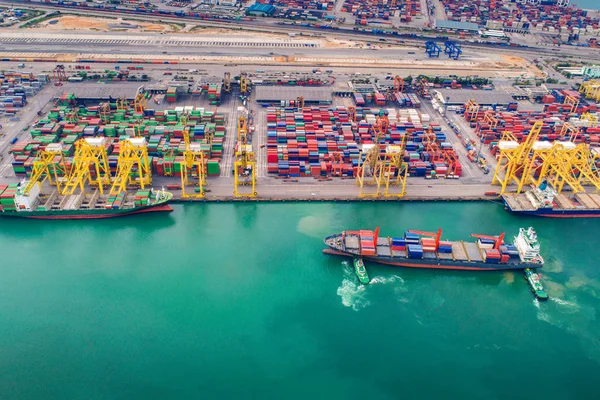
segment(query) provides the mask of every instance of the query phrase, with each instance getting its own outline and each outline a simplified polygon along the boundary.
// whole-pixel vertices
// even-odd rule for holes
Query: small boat
[[[525,275],[525,278],[528,282],[534,295],[540,300],[547,300],[549,296],[545,291],[539,279],[539,275],[527,267],[524,271]]]
[[[359,280],[362,284],[367,284],[371,281],[370,280],[363,262],[362,258],[354,258],[353,263],[354,261],[354,266],[355,272]]]

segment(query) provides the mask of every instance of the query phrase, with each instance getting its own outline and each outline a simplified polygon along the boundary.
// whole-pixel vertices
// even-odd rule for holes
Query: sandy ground
[[[39,24],[39,29],[51,31],[78,30],[109,31],[144,32],[174,32],[175,30],[171,25],[165,24],[159,24],[136,21],[127,21],[120,18],[113,19],[93,18],[74,16],[64,16],[59,18],[57,23],[49,23],[57,20],[57,18],[45,21]],[[138,28],[129,28],[125,26],[118,28],[111,27],[110,25],[120,25],[118,24],[133,25]]]
[[[518,56],[514,56],[502,55],[501,57],[503,61],[517,68],[526,69],[529,73],[538,78],[544,78],[543,72],[536,66],[530,62],[523,58]]]

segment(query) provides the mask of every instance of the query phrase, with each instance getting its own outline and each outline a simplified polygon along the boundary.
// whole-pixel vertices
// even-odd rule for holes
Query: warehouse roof
[[[305,102],[332,102],[331,88],[327,87],[276,86],[256,86],[256,101],[261,102],[274,102],[284,100],[288,101],[295,100],[300,96],[304,97]]]
[[[248,12],[261,12],[269,15],[274,13],[274,12],[276,8],[272,5],[266,4],[254,3],[253,5],[248,8]]]
[[[449,97],[448,105],[463,105],[473,98],[478,104],[487,106],[496,104],[497,105],[507,105],[508,103],[515,102],[511,95],[503,91],[497,90],[486,91],[482,90],[471,90],[465,89],[461,90],[445,89],[434,89],[434,91],[440,93],[444,101]]]
[[[67,92],[73,93],[78,98],[83,100],[88,99],[92,100],[104,99],[108,100],[110,96],[114,99],[121,97],[124,97],[128,99],[133,99],[135,96],[138,88],[144,84],[140,82],[123,82],[115,83],[99,84],[95,81],[86,82],[70,83],[65,83],[59,92],[57,92],[56,97],[60,97],[60,93]]]
[[[436,28],[443,29],[461,30],[466,31],[478,31],[479,29],[478,25],[474,23],[466,22],[462,22],[446,20],[436,20]]]

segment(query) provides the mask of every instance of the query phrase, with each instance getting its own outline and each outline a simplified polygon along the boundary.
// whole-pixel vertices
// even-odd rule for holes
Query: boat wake
[[[365,286],[352,281],[348,279],[344,279],[341,286],[337,290],[337,294],[341,297],[343,306],[350,307],[354,310],[358,311],[370,305],[370,302],[366,299]]]
[[[402,284],[404,283],[404,281],[402,277],[395,275],[394,275],[387,277],[381,276],[377,276],[371,279],[370,284],[385,284],[394,283],[398,282]]]

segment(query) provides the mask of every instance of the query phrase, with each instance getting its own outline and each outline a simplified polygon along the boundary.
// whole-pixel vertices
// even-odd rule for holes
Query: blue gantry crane
[[[444,52],[451,58],[457,60],[463,52],[457,43],[453,41],[447,41],[443,44],[445,44],[445,48]]]
[[[439,57],[440,54],[442,50],[434,41],[427,41],[425,44],[426,48],[426,52],[427,54],[430,58]]]

